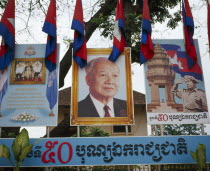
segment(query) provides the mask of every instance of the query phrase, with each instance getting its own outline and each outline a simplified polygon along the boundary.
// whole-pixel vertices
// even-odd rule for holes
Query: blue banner
[[[42,140],[34,145],[32,150],[24,160],[22,166],[47,166],[76,166],[99,165],[125,165],[148,164],[179,164],[196,163],[193,159],[190,154],[190,150],[195,152],[198,145],[203,143],[206,147],[206,161],[210,163],[210,136],[167,136],[163,137],[120,137],[98,138],[52,138],[40,139]],[[7,147],[11,147],[13,139],[0,139],[0,145],[3,144],[7,146]],[[10,162],[4,158],[0,158],[0,166],[11,166]],[[39,139],[30,139],[30,143],[33,143]],[[14,157],[11,161],[15,162]],[[13,151],[10,149],[11,155]]]

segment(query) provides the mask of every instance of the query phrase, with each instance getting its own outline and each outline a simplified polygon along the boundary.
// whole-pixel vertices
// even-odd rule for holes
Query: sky
[[[26,10],[29,5],[27,2],[23,4],[17,3],[16,6],[16,43],[21,44],[29,44],[46,43],[47,35],[42,32],[42,28],[45,17],[43,12],[41,10],[37,10],[32,13],[32,17],[28,20],[28,11]],[[210,61],[208,49],[207,30],[206,25],[207,13],[205,1],[201,0],[189,0],[190,5],[192,8],[192,13],[194,17],[195,26],[195,30],[194,39],[198,39],[200,51],[201,61],[202,63],[206,90],[209,109],[210,111],[210,79],[208,76]],[[68,47],[64,40],[73,38],[73,32],[71,29],[71,23],[73,15],[74,5],[76,0],[66,0],[57,3],[62,7],[57,10],[57,25],[58,43],[60,43],[60,58],[64,55]],[[182,23],[180,22],[178,27],[173,30],[166,27],[166,22],[162,23],[157,23],[152,26],[153,33],[152,34],[152,39],[183,39]],[[144,73],[143,67],[136,63],[132,64],[133,76],[132,74],[133,90],[138,91],[145,94]],[[100,36],[100,31],[96,30],[90,39],[87,44],[87,48],[111,48],[113,42]],[[96,0],[83,0],[83,5],[85,21],[87,21],[91,16],[91,10],[96,10],[97,8]],[[43,136],[46,132],[46,127],[27,127],[30,133],[31,131],[30,138]],[[71,86],[71,69],[65,79],[65,84],[64,88]],[[175,9],[169,11],[173,12],[180,8],[179,4]],[[206,129],[210,130],[210,126],[207,125]],[[65,4],[61,2],[68,2],[68,5],[63,5]],[[24,27],[27,22],[28,27]],[[45,13],[47,9],[45,5]]]

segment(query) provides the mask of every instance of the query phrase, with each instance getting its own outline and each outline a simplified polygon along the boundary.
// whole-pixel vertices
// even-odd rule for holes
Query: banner
[[[52,112],[46,96],[47,92],[47,86],[54,85],[52,78],[48,75],[48,71],[45,66],[45,50],[46,44],[40,45],[31,44],[31,45],[26,44],[24,45],[16,45],[15,59],[11,63],[8,68],[8,72],[7,89],[2,100],[0,108],[1,119],[0,120],[0,124],[2,127],[25,126],[56,126],[57,124],[58,109],[57,96],[52,96],[56,98],[51,100],[55,102],[55,105]],[[57,66],[57,70],[54,75],[53,78],[58,78],[58,73],[59,69]],[[53,88],[54,92],[58,91],[58,83]]]
[[[41,167],[58,166],[77,166],[100,165],[126,165],[149,164],[190,164],[195,162],[191,156],[190,151],[191,149],[194,153],[199,144],[204,144],[206,147],[206,163],[210,162],[210,136],[164,136],[162,137],[119,137],[97,138],[54,138],[40,139],[41,141],[34,145],[32,150],[23,161],[22,166],[37,166]],[[11,147],[13,139],[0,139],[0,145],[3,144],[7,146],[7,147]],[[11,166],[10,162],[4,158],[0,158],[0,167]],[[38,140],[38,139],[30,139],[30,144]],[[15,162],[14,157],[11,161]],[[11,155],[13,151],[10,149]]]
[[[187,59],[189,58],[187,53],[185,51],[184,44],[184,40],[154,40],[154,48],[155,52],[153,58],[145,64],[146,95],[147,109],[147,120],[148,124],[200,124],[204,123],[205,124],[210,123],[207,102],[204,84],[203,75],[198,46],[198,42],[196,39],[194,43],[196,48],[198,58],[198,62],[191,68],[188,67]]]

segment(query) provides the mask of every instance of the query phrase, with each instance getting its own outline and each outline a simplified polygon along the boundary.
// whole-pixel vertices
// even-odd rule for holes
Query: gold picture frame
[[[46,78],[46,71],[45,62],[45,58],[17,58],[12,61],[12,65],[10,77],[10,84],[18,84],[22,85],[33,84],[45,84]]]
[[[116,64],[120,61],[122,61],[123,65],[118,65],[120,68],[120,72],[123,70],[123,74],[120,73],[120,74],[121,80],[124,80],[124,85],[120,85],[122,94],[121,92],[120,94],[126,97],[125,102],[126,100],[126,109],[127,113],[125,117],[79,117],[78,110],[79,96],[83,96],[84,99],[87,94],[83,95],[84,91],[84,87],[82,81],[79,79],[84,79],[85,81],[85,76],[80,74],[86,69],[81,69],[73,60],[72,65],[72,79],[71,100],[71,112],[70,122],[72,126],[85,125],[130,125],[134,124],[133,103],[132,81],[131,78],[131,65],[130,48],[125,48],[124,51],[117,60]],[[92,49],[87,49],[88,62],[92,59],[100,57],[104,57],[108,58],[112,50],[111,48],[94,48]]]

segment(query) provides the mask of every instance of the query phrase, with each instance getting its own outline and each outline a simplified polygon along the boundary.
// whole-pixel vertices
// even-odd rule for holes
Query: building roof
[[[71,99],[71,87],[69,87],[65,89],[59,91],[59,107],[60,105],[62,106],[66,106],[70,105]],[[134,104],[145,104],[145,95],[139,92],[135,91],[133,91]]]

